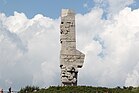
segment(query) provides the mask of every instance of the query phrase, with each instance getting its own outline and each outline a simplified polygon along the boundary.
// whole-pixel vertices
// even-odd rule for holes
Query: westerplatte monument
[[[77,82],[78,68],[81,68],[83,66],[85,55],[78,50],[76,48],[76,41],[75,24],[75,14],[72,10],[66,9],[62,9],[61,13],[61,17],[60,32],[60,41],[61,45],[60,56],[60,60],[61,76],[61,85],[64,86],[77,86]]]

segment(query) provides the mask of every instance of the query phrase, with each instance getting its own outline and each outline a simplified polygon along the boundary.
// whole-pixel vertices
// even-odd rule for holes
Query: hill
[[[121,88],[119,87],[113,88],[99,87],[85,86],[63,86],[65,87],[56,86],[58,87],[54,86],[50,86],[49,88],[45,89],[46,88],[39,89],[38,87],[34,87],[35,88],[31,90],[31,89],[29,91],[29,87],[28,90],[27,91],[27,87],[23,88],[18,92],[20,93],[139,93],[139,87],[133,88],[135,87],[129,86],[131,87],[125,87]],[[31,86],[30,89],[31,87],[32,88]]]

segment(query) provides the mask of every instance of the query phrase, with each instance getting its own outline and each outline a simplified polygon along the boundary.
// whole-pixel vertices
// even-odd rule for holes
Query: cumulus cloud
[[[133,74],[128,74],[128,78],[126,79],[126,83],[125,84],[129,86],[137,86],[139,82],[139,75],[138,71],[135,70],[131,73]]]
[[[84,64],[83,68],[79,70],[79,85],[109,86],[108,87],[124,86],[124,85],[128,86],[132,85],[134,86],[138,86],[139,71],[138,67],[139,61],[139,54],[138,50],[139,44],[139,16],[138,18],[139,13],[139,9],[133,10],[132,12],[131,8],[125,8],[121,10],[117,13],[115,13],[111,19],[102,19],[103,13],[105,12],[102,8],[98,7],[99,8],[94,8],[89,12],[83,15],[78,13],[76,16],[77,43],[77,48],[82,51],[86,55]],[[31,19],[28,19],[24,13],[19,13],[15,12],[13,16],[6,17],[4,13],[0,13],[0,74],[0,87],[3,87],[5,89],[10,86],[16,89],[20,88],[27,85],[37,85],[41,87],[47,87],[51,85],[60,85],[60,78],[59,55],[60,48],[59,37],[59,27],[60,19],[52,19],[39,14],[35,16]]]
[[[118,13],[119,13],[119,11],[132,4],[135,3],[135,0],[92,0],[96,3],[96,7],[99,7],[103,9],[108,15],[108,17],[110,17]]]
[[[1,86],[6,89],[7,87],[11,86],[16,89],[18,89],[26,85],[31,85],[36,84],[34,85],[46,86],[51,85],[55,82],[59,82],[61,80],[59,79],[53,81],[53,77],[57,77],[57,73],[59,72],[59,66],[58,68],[59,62],[59,21],[58,19],[54,20],[50,18],[44,16],[40,14],[36,15],[35,17],[31,19],[27,19],[27,17],[23,14],[25,13],[19,13],[15,12],[13,16],[6,17],[5,15],[1,13],[0,26],[0,65],[0,86]],[[52,80],[52,82],[50,82],[50,77]],[[50,73],[53,72],[52,74]]]
[[[86,59],[84,68],[83,70],[82,68],[80,73],[83,73],[79,79],[82,84],[86,83],[90,85],[106,86],[110,87],[128,85],[126,86],[133,85],[132,83],[126,83],[129,82],[127,81],[132,82],[131,80],[137,80],[138,76],[134,73],[135,67],[138,63],[138,48],[137,48],[139,44],[138,41],[138,32],[139,24],[138,26],[139,19],[137,16],[139,12],[139,10],[138,9],[133,11],[132,12],[130,8],[126,8],[122,10],[111,19],[107,20],[102,20],[101,18],[102,14],[103,14],[101,9],[96,10],[92,10],[89,14],[83,15],[78,15],[77,20],[78,28],[81,32],[83,29],[86,33],[82,34],[82,36],[80,34],[76,37],[79,37],[78,39],[82,39],[80,37],[86,37],[82,41],[84,45],[81,45],[81,49],[86,53]],[[84,29],[84,26],[80,26],[78,25],[82,22],[80,21],[85,22],[82,24],[88,27]],[[138,86],[137,82],[133,84],[135,85],[133,86]],[[87,17],[89,21],[86,21]],[[83,42],[86,41],[88,42]],[[86,78],[88,79],[83,79]]]

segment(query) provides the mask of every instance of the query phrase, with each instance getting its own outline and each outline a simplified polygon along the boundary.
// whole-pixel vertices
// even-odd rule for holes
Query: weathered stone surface
[[[83,66],[84,60],[85,55],[76,49],[76,39],[75,34],[76,36],[75,31],[75,14],[72,10],[66,9],[62,9],[61,17],[60,32],[61,35],[60,36],[61,49],[60,54],[60,60],[61,74],[61,78],[62,86],[72,86],[77,85],[77,80],[78,68],[81,68]]]

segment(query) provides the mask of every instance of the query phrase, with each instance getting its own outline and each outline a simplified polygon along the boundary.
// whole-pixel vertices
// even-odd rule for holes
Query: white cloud
[[[100,7],[104,9],[104,11],[108,12],[108,17],[109,17],[113,16],[126,7],[136,2],[134,1],[136,0],[93,0],[96,4],[97,7]]]
[[[138,86],[139,82],[139,75],[138,71],[135,70],[131,73],[133,74],[128,74],[128,78],[126,79],[126,83],[124,83],[128,86]]]
[[[109,12],[113,13],[117,13],[122,9],[131,4],[135,1],[133,0],[108,0],[110,8],[109,7]]]
[[[85,31],[78,34],[78,42],[83,42],[78,44],[81,50],[82,49],[86,55],[86,59],[84,68],[80,71],[81,76],[79,80],[81,84],[85,84],[103,86],[107,86],[111,87],[127,85],[126,80],[127,79],[128,79],[127,75],[132,72],[134,67],[138,64],[138,48],[139,44],[138,39],[138,32],[139,24],[138,26],[139,18],[139,17],[136,16],[139,14],[139,10],[138,9],[133,11],[132,12],[130,8],[126,8],[122,10],[117,14],[110,20],[102,20],[101,18],[102,14],[102,10],[92,10],[89,14],[83,15],[78,15],[77,20],[77,30],[80,31]],[[81,25],[80,27],[80,23],[82,23]],[[134,80],[134,78],[131,79]]]
[[[11,86],[14,88],[20,88],[26,85],[34,84],[38,85],[36,84],[47,86],[54,83],[55,82],[49,82],[49,77],[52,77],[57,75],[59,67],[58,68],[59,62],[59,20],[54,20],[47,17],[45,17],[39,14],[37,15],[32,19],[27,19],[25,15],[23,13],[19,13],[15,12],[14,16],[11,16],[7,17],[3,14],[0,14],[1,17],[0,22],[0,56],[0,65],[0,76],[1,74],[0,82],[0,86],[2,86],[6,89],[7,87]],[[52,65],[56,69],[46,68],[46,72],[45,72],[44,71],[45,66],[41,66],[44,61],[48,62],[48,64]],[[12,82],[9,86],[5,81],[9,80]],[[55,75],[51,76],[53,74],[47,73],[50,70]],[[60,79],[55,81],[60,82]],[[41,81],[40,78],[44,78]],[[57,68],[56,66],[55,64],[57,64]],[[49,65],[46,67],[50,67]],[[40,76],[39,78],[36,76]],[[43,83],[45,80],[45,84]],[[45,76],[42,75],[46,74],[45,75]],[[39,74],[42,73],[41,75]]]
[[[85,61],[83,68],[79,70],[79,84],[83,85],[106,86],[113,87],[127,85],[131,85],[138,86],[138,75],[139,71],[138,67],[139,61],[139,54],[138,50],[139,44],[139,16],[138,18],[139,12],[139,8],[133,11],[129,8],[125,8],[119,12],[115,14],[111,19],[106,20],[102,19],[103,9],[98,8],[94,8],[88,13],[83,15],[79,14],[76,15],[77,42],[77,46],[79,50],[86,54]],[[52,85],[60,85],[60,79],[59,56],[60,47],[59,38],[59,27],[60,19],[52,19],[48,17],[44,17],[43,15],[39,14],[32,19],[28,19],[24,13],[19,13],[15,12],[13,16],[6,17],[4,14],[0,13],[0,56],[0,85],[5,89],[10,86],[17,89],[26,85],[30,85],[32,84],[37,85],[42,87],[46,87]],[[6,85],[9,81],[10,85]]]

